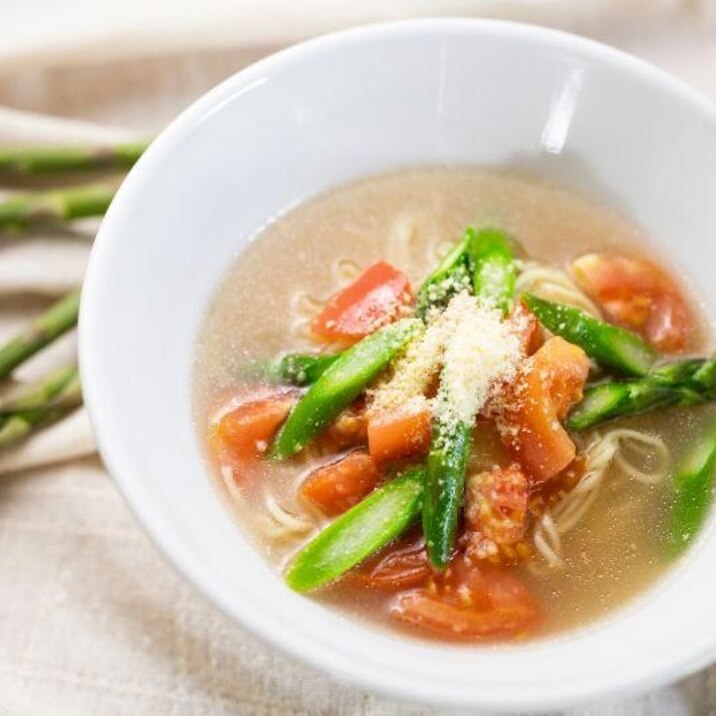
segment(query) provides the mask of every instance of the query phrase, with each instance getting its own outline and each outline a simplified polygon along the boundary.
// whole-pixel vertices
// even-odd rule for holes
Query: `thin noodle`
[[[609,468],[613,466],[617,475],[635,480],[647,486],[652,486],[661,483],[668,473],[670,458],[669,450],[662,439],[656,436],[630,429],[615,429],[603,436],[597,434],[585,451],[586,463],[585,473],[580,482],[553,507],[545,511],[536,524],[533,536],[535,547],[550,568],[563,567],[564,563],[561,537],[575,528],[583,519],[594,503],[609,473]],[[625,454],[630,452],[651,458],[649,467],[642,469],[629,460]]]
[[[600,312],[598,308],[579,288],[565,271],[536,261],[518,261],[519,275],[517,279],[516,286],[518,292],[529,292],[546,299],[580,308],[591,315],[600,317]]]
[[[388,236],[386,244],[385,255],[390,262],[400,267],[406,267],[410,265],[414,250],[413,246],[417,231],[418,223],[417,217],[413,215],[404,215],[397,220],[394,225]]]
[[[308,520],[300,518],[292,514],[280,505],[271,494],[267,494],[265,498],[266,509],[272,518],[288,530],[294,532],[303,533],[309,531],[313,528],[313,523]]]
[[[271,494],[267,493],[263,498],[267,513],[260,516],[257,521],[265,535],[274,540],[294,539],[305,536],[316,529],[316,524],[312,521],[293,514],[280,505]]]
[[[265,493],[263,501],[267,511],[256,518],[255,523],[266,538],[274,540],[282,540],[303,537],[317,528],[317,520],[311,520],[309,515],[300,516],[293,514],[281,506],[270,493]],[[239,506],[245,503],[245,497],[236,483],[231,468],[224,466],[220,471],[222,482],[228,494],[230,504],[234,506],[237,511]]]
[[[355,280],[361,274],[361,266],[355,261],[348,258],[338,259],[333,265],[332,272],[334,277],[338,285],[345,285]]]

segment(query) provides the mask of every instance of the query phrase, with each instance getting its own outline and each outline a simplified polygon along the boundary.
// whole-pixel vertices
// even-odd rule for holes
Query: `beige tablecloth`
[[[268,649],[218,612],[177,575],[140,530],[96,457],[5,476],[0,486],[0,715],[73,714],[164,714],[182,716],[205,714],[316,714],[379,715],[437,713],[385,700],[341,685]],[[231,28],[223,28],[220,42],[168,42],[164,47],[132,37],[130,54],[117,51],[117,39],[90,49],[9,56],[0,61],[0,105],[151,132],[155,131],[194,97],[231,72],[273,49],[279,40],[265,36],[254,42],[234,26],[241,41],[231,42]],[[655,61],[716,96],[716,34],[708,16],[712,3],[621,2],[605,2],[608,12],[548,16],[553,22],[592,34]],[[34,236],[28,241],[0,242],[0,339],[46,299],[36,294],[51,294],[81,279],[94,227],[84,226],[65,238]],[[716,668],[651,694],[575,712],[582,714],[702,714],[716,712],[716,672]],[[23,137],[88,140],[124,135],[124,131],[73,122],[58,124],[0,112],[0,141]],[[22,370],[26,377],[73,353],[72,336]],[[55,443],[68,444],[77,438],[60,434]]]

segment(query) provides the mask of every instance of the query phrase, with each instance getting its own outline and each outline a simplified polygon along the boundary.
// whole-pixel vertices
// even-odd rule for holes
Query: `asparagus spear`
[[[673,499],[670,509],[667,532],[667,546],[670,553],[675,556],[681,553],[692,541],[703,523],[714,496],[714,477],[716,473],[716,424],[712,423],[705,432],[688,450],[677,466],[672,479]]]
[[[287,354],[280,357],[270,364],[267,371],[267,376],[273,380],[284,382],[299,386],[312,385],[332,365],[344,354],[335,352],[334,354]]]
[[[25,194],[0,203],[0,228],[9,229],[21,229],[38,223],[67,221],[92,216],[101,216],[106,212],[115,194],[116,186],[109,186],[101,184],[94,184],[69,189]]]
[[[284,576],[289,586],[299,592],[309,591],[330,583],[402,534],[417,518],[420,512],[423,489],[424,468],[413,468],[375,491],[362,501],[339,517],[297,554]]]
[[[458,291],[469,286],[470,282],[468,267],[468,255],[467,251],[470,240],[470,235],[467,231],[461,239],[448,253],[442,260],[438,266],[425,280],[419,290],[416,301],[416,315],[420,318],[425,319],[431,310],[443,308],[452,296]]]
[[[434,420],[430,452],[428,457],[422,520],[428,554],[431,562],[438,570],[446,567],[451,558],[455,540],[459,511],[463,496],[465,479],[472,446],[473,429],[471,424],[460,423],[449,430]]]
[[[471,227],[465,232],[468,238],[467,253],[471,264],[474,293],[484,301],[500,309],[506,314],[509,310],[515,293],[516,271],[513,254],[506,235],[499,229],[488,228],[477,231]]]
[[[27,177],[58,173],[81,172],[105,170],[126,170],[132,166],[147,147],[147,143],[136,142],[100,147],[29,147],[0,149],[0,177]]]
[[[664,407],[693,403],[681,403],[685,396],[680,389],[660,385],[647,379],[624,382],[607,382],[590,387],[585,391],[583,401],[570,413],[566,425],[570,429],[578,431],[585,430],[603,422],[617,418],[637,414]]]
[[[66,366],[56,370],[39,380],[29,385],[25,386],[19,394],[11,398],[0,401],[0,421],[14,415],[39,410],[47,410],[58,406],[57,395],[71,383],[80,381],[77,366]]]
[[[80,302],[80,290],[76,288],[50,307],[45,313],[31,323],[21,332],[0,348],[0,381],[10,375],[13,369],[44,347],[75,326],[77,322]]]
[[[433,565],[439,569],[446,567],[452,556],[460,507],[463,498],[465,478],[472,446],[475,414],[468,416],[451,415],[446,422],[438,415],[433,417],[430,453],[428,457],[422,520],[428,555]],[[473,282],[476,300],[495,305],[506,311],[514,293],[515,271],[512,255],[503,233],[493,230],[476,231],[468,228],[468,251],[473,272]],[[444,367],[441,373],[438,399],[448,404],[454,401],[455,392],[463,389],[449,373],[451,347],[448,347]],[[480,405],[475,405],[475,413]]]
[[[0,449],[26,438],[35,428],[49,424],[63,417],[82,403],[82,396],[79,375],[75,367],[59,369],[43,380],[32,386],[15,401],[16,412],[4,418],[0,424]]]
[[[643,376],[648,372],[656,359],[656,353],[644,340],[634,333],[594,318],[575,307],[557,304],[526,293],[523,298],[527,306],[549,331],[580,347],[600,364],[624,374],[634,376]]]
[[[303,449],[310,439],[330,423],[389,363],[395,356],[415,335],[421,324],[414,319],[403,319],[368,336],[348,350],[325,371],[296,405],[276,437],[272,452],[274,456],[281,459],[290,457]]]
[[[623,381],[611,381],[595,385],[586,390],[582,401],[571,413],[567,421],[567,427],[573,430],[584,430],[606,421],[669,406],[692,406],[716,400],[716,359],[693,359],[668,363],[652,371],[643,378]]]

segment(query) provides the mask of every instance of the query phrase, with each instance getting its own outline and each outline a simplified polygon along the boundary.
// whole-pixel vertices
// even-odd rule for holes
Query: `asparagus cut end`
[[[284,577],[289,587],[298,592],[312,591],[332,582],[395,539],[414,523],[420,513],[424,476],[424,468],[412,468],[375,491],[362,501],[339,517],[321,532],[295,556]]]

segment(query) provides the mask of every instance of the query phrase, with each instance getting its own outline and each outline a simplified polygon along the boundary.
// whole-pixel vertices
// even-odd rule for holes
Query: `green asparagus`
[[[449,420],[446,425],[438,415],[433,417],[431,444],[427,465],[426,482],[422,521],[430,562],[438,569],[444,569],[450,560],[454,545],[461,502],[463,498],[465,478],[472,446],[474,418],[473,414],[469,419]],[[503,233],[489,229],[478,232],[469,228],[466,233],[468,240],[468,252],[476,301],[499,306],[504,312],[508,307],[514,294],[515,272],[512,254]],[[444,368],[441,374],[438,396],[450,404],[454,391],[462,389],[461,385],[451,385]]]
[[[281,356],[269,365],[267,372],[270,379],[299,386],[311,385],[332,365],[341,357],[342,353],[332,354],[289,354]]]
[[[713,369],[716,358],[676,361],[662,365],[649,372],[645,377],[631,380],[605,382],[587,388],[583,399],[569,415],[566,426],[573,430],[585,430],[609,420],[671,406],[692,406],[716,400],[716,373]]]
[[[467,230],[468,241],[467,252],[472,272],[473,287],[475,295],[488,304],[493,305],[506,313],[510,310],[515,291],[516,273],[513,254],[506,235],[501,230],[488,228],[477,231],[472,227]]]
[[[0,381],[10,375],[15,368],[44,347],[75,326],[77,322],[80,302],[80,290],[76,288],[50,307],[46,312],[32,322],[21,332],[0,348]]]
[[[525,294],[523,298],[527,306],[547,329],[553,333],[580,347],[600,364],[605,367],[630,376],[644,376],[656,361],[656,353],[644,340],[634,333],[594,318],[577,308],[554,303],[530,294]]]
[[[470,235],[467,231],[461,239],[448,253],[442,260],[438,266],[425,280],[419,290],[416,301],[416,315],[424,320],[432,310],[442,308],[457,291],[470,286],[470,280],[468,266],[468,245],[470,241]]]
[[[21,195],[0,203],[0,229],[22,229],[32,225],[50,222],[62,222],[92,216],[101,216],[106,212],[115,194],[116,186],[95,184],[75,188]]]
[[[302,450],[310,439],[330,423],[350,402],[354,400],[416,334],[420,328],[420,322],[415,319],[403,319],[368,336],[344,353],[324,372],[295,406],[277,436],[272,449],[273,456],[280,459],[288,458]]]
[[[449,431],[434,420],[430,453],[428,457],[422,520],[428,554],[431,562],[438,570],[446,567],[451,558],[456,534],[458,517],[464,490],[465,477],[471,450],[473,430],[472,425],[459,424]]]
[[[675,469],[672,480],[673,500],[670,508],[667,533],[667,547],[671,555],[676,556],[685,550],[693,540],[703,523],[714,496],[714,477],[716,473],[716,424],[712,423],[704,434],[690,447]]]
[[[289,567],[285,578],[290,587],[299,592],[309,591],[330,583],[399,536],[415,522],[420,512],[423,489],[424,468],[414,468],[397,477],[372,493],[361,502],[340,516],[299,552]]]
[[[60,173],[71,173],[106,170],[126,170],[132,166],[147,147],[147,143],[136,142],[118,144],[113,146],[85,147],[29,147],[0,149],[0,178],[32,177]]]
[[[4,415],[0,420],[0,449],[7,447],[25,438],[38,427],[48,425],[62,418],[83,402],[79,375],[75,367],[60,369],[31,387],[15,400],[16,413]],[[45,404],[39,404],[43,399]]]

